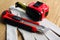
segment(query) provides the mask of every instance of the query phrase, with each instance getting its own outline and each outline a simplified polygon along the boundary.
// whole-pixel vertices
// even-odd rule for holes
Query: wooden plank
[[[60,0],[47,0],[47,1],[46,0],[42,0],[43,2],[47,3],[49,5],[50,11],[49,11],[49,15],[48,18],[49,20],[51,20],[53,23],[57,18],[55,17],[60,16]],[[11,0],[5,0],[3,1],[3,0],[0,0],[1,2],[0,2],[0,15],[2,13],[3,10],[6,10],[7,8],[9,8],[10,5],[14,4],[15,2],[17,2],[17,0],[12,0],[12,1]],[[37,1],[37,0],[28,0],[27,2],[26,0],[18,0],[19,2],[26,3],[26,4],[29,4],[30,2],[32,2],[32,1]],[[1,32],[3,34],[2,37],[0,36],[0,40],[4,40],[5,39],[5,36],[4,35],[5,35],[4,32]],[[3,28],[5,29],[4,27],[2,27],[2,25],[0,25],[1,28],[0,28],[1,30],[4,31],[4,30],[2,30]],[[60,25],[60,23],[59,23],[60,21],[58,21],[58,23],[56,23]],[[39,0],[40,2],[41,0]],[[56,15],[57,13],[58,15]],[[55,15],[53,16],[53,15]],[[11,1],[11,2],[10,1]],[[7,4],[7,5],[6,4]],[[52,17],[53,17],[53,18]]]
[[[5,28],[6,25],[0,22],[0,40],[5,40],[7,38],[5,37],[6,31],[6,26]]]

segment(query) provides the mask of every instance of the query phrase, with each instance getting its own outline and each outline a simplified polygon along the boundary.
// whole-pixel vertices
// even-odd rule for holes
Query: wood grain
[[[0,0],[0,17],[1,15],[4,10],[8,10],[8,9],[10,6],[15,4],[15,2],[20,1],[18,2],[25,3],[28,5],[30,2],[35,1],[40,1],[46,3],[49,7],[49,13],[47,17],[47,19],[59,26],[60,26],[60,0]],[[4,24],[0,23],[0,40],[5,40],[5,34],[6,28]],[[20,38],[18,39],[20,40]]]

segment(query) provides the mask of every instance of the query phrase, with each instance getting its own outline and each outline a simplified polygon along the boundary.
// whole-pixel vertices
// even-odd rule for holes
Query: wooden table
[[[46,3],[49,7],[49,14],[47,18],[48,19],[57,25],[60,26],[60,0],[38,0],[43,2]],[[0,18],[2,13],[2,12],[7,9],[7,11],[10,6],[15,4],[15,2],[20,1],[18,2],[25,3],[28,5],[30,2],[34,1],[38,1],[36,0],[27,0],[29,1],[23,0],[11,0],[13,1],[9,0],[0,0]],[[5,40],[5,34],[6,30],[5,23],[4,25],[1,21],[1,17],[0,20],[0,40]],[[21,40],[22,40],[20,33],[17,31],[18,33],[18,39]]]

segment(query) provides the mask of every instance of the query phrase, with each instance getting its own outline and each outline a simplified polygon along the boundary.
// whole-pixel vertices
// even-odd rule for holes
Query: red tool
[[[19,7],[27,11],[26,12],[26,13],[28,17],[34,21],[38,21],[43,19],[44,18],[48,15],[49,7],[44,3],[37,1],[36,3],[34,2],[31,3],[27,6],[19,2],[16,3],[16,7]]]
[[[18,26],[16,27],[21,28],[28,31],[35,32],[40,32],[41,31],[41,27],[39,30],[40,25],[39,27],[35,27],[38,25],[34,26],[33,26],[29,24],[27,24],[31,22],[27,22],[26,19],[23,19],[17,16],[13,15],[10,11],[7,10],[2,13],[2,18],[4,22],[14,26]]]

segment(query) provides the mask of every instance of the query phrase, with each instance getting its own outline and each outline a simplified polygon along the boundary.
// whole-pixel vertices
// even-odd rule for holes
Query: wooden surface
[[[49,15],[48,13],[47,19],[48,19],[57,25],[60,26],[60,0],[38,0],[43,2],[46,3],[49,7]],[[0,17],[2,13],[2,12],[10,7],[10,6],[15,4],[15,2],[20,1],[18,2],[25,3],[28,5],[30,2],[34,1],[38,1],[36,0],[0,0]],[[0,40],[5,40],[5,34],[6,28],[4,24],[2,22],[1,24],[1,19],[0,22]],[[19,32],[18,31],[19,39],[20,40],[22,40]]]

